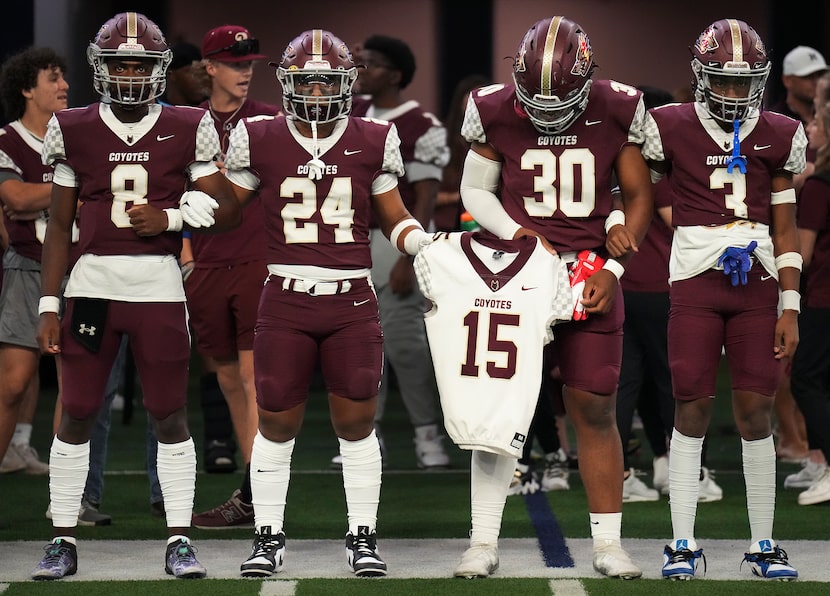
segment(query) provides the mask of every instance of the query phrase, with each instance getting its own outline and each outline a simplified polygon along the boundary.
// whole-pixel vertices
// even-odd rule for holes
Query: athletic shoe
[[[101,513],[98,508],[99,506],[91,503],[83,498],[81,505],[77,522],[78,526],[106,526],[111,525],[112,519],[109,514]],[[47,519],[52,519],[51,502],[46,511],[45,515]]]
[[[830,501],[830,469],[825,469],[824,474],[807,489],[798,495],[798,501],[799,505],[812,505],[828,501]]]
[[[449,457],[445,451],[443,444],[443,436],[438,433],[437,425],[433,424],[416,427],[414,440],[417,463],[418,467],[423,469],[442,468],[448,467],[450,463]]]
[[[28,466],[18,451],[15,445],[9,444],[5,454],[0,465],[0,474],[7,474],[25,470]]]
[[[522,464],[518,464],[508,489],[508,495],[522,495],[533,494],[539,490],[540,486],[529,466]]]
[[[698,502],[713,502],[722,500],[723,496],[723,491],[721,487],[714,482],[714,472],[702,466],[701,471],[702,478],[700,479]]]
[[[195,555],[196,551],[188,538],[182,538],[167,545],[165,559],[165,570],[167,574],[173,575],[178,578],[191,579],[204,578],[207,574],[206,569],[200,564]]]
[[[9,449],[14,448],[25,465],[24,473],[34,475],[45,475],[49,474],[49,464],[40,460],[36,449],[30,445],[19,445],[15,446],[10,444]]]
[[[76,545],[61,539],[56,539],[44,548],[45,554],[31,575],[32,579],[37,580],[51,580],[60,579],[67,576],[75,574],[77,570],[77,556]]]
[[[567,467],[568,456],[561,447],[558,451],[544,455],[544,470],[541,481],[541,489],[546,492],[551,491],[569,490],[570,486],[568,481],[569,471]]]
[[[276,534],[271,534],[271,526],[263,526],[254,538],[251,554],[246,561],[241,564],[240,569],[242,577],[268,577],[282,570],[285,552],[285,534],[281,531]]]
[[[653,458],[653,485],[660,493],[665,495],[669,494],[669,461],[668,454]]]
[[[605,540],[600,544],[594,544],[593,551],[593,568],[599,573],[608,577],[624,579],[633,579],[641,577],[642,572],[622,548],[619,540]]]
[[[387,575],[387,566],[378,553],[375,530],[370,532],[368,526],[359,526],[356,536],[349,532],[346,536],[345,544],[348,564],[357,577],[378,577]]]
[[[205,448],[204,468],[207,473],[232,473],[238,468],[234,457],[234,444],[230,441],[211,440]]]
[[[650,488],[636,476],[636,470],[631,467],[629,476],[623,482],[622,503],[633,502],[638,502],[655,501],[659,500],[659,492],[655,489]]]
[[[821,478],[827,469],[826,463],[816,463],[808,460],[799,472],[788,475],[785,479],[784,484],[784,488],[808,488]]]
[[[790,581],[798,579],[798,573],[788,562],[786,552],[775,544],[774,539],[756,541],[750,547],[749,552],[744,554],[743,562],[749,563],[752,574],[767,579],[782,581]]]
[[[702,559],[704,566],[704,574],[706,569],[706,561],[702,549],[698,549],[694,539],[677,539],[664,547],[662,574],[663,578],[674,580],[689,580],[693,579],[700,562]]]
[[[228,501],[212,509],[198,514],[194,514],[192,518],[192,525],[197,528],[208,530],[217,530],[247,528],[252,528],[254,524],[254,509],[252,503],[245,503],[241,498],[241,490],[237,489],[232,494]]]
[[[464,552],[459,563],[455,569],[454,573],[454,577],[469,579],[480,578],[486,578],[493,574],[499,567],[499,558],[497,545],[488,543],[480,543],[471,546]]]

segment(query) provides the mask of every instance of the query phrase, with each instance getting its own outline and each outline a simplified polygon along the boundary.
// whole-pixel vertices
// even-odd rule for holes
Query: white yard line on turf
[[[295,581],[277,580],[268,580],[263,582],[259,595],[260,596],[294,596],[296,592],[297,582]]]
[[[553,596],[587,596],[587,593],[579,580],[573,579],[558,579],[554,580],[550,580],[549,585]]]

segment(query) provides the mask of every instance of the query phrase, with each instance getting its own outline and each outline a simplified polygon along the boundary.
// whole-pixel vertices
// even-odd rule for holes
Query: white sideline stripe
[[[263,582],[259,595],[260,596],[294,596],[296,592],[297,582],[292,580],[267,580]]]
[[[557,596],[588,596],[580,580],[572,579],[559,579],[557,580],[550,580],[549,585],[552,595]]]
[[[6,583],[1,583],[0,586],[0,594],[1,594],[7,590],[9,588],[10,584]]]
[[[427,471],[420,469],[390,470],[384,469],[383,476],[419,476],[423,477],[426,474],[430,476],[439,475],[469,475],[471,470],[462,468],[455,469],[451,468],[447,469],[431,469]],[[311,476],[322,475],[342,475],[341,469],[318,469],[296,470],[291,469],[292,476],[297,475],[307,475]],[[104,476],[142,476],[147,474],[147,470],[108,470],[104,471]],[[233,473],[236,475],[244,475],[244,468]],[[208,473],[199,470],[196,475],[204,475]]]

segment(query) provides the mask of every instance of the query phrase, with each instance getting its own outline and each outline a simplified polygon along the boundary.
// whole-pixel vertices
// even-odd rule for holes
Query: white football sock
[[[162,494],[166,516],[167,526],[171,528],[190,527],[193,509],[196,475],[196,457],[195,446],[191,437],[185,441],[172,444],[158,443],[157,472]]]
[[[619,543],[621,539],[621,526],[622,512],[615,513],[589,513],[589,518],[592,538],[595,546],[601,546],[609,542],[615,542]]]
[[[510,484],[517,465],[517,458],[477,450],[473,450],[471,457],[471,517],[472,529],[470,533],[470,545],[485,543],[497,545],[504,508]]]
[[[16,446],[29,446],[32,432],[32,424],[24,423],[17,423],[10,443]]]
[[[698,438],[685,436],[674,428],[672,435],[670,448],[669,467],[670,505],[674,539],[694,538],[694,530],[700,486],[700,472],[703,437]]]
[[[85,485],[89,469],[89,441],[78,445],[66,443],[55,436],[50,450],[49,473],[49,480],[52,520],[53,527],[57,528],[76,527]]]
[[[356,536],[359,526],[368,526],[370,532],[375,530],[377,522],[377,511],[379,502],[382,474],[382,460],[378,441],[375,431],[373,430],[366,438],[356,441],[348,441],[338,438],[342,463],[343,482],[346,500],[349,531]]]
[[[258,431],[254,437],[250,468],[251,487],[255,518],[255,525],[258,533],[263,527],[271,527],[268,533],[275,534],[283,530],[285,508],[290,476],[291,461],[295,443],[295,439],[280,443],[268,440]]]
[[[774,441],[772,435],[763,439],[751,441],[741,440],[743,469],[746,487],[747,507],[751,533],[751,542],[772,538],[773,523],[776,494],[776,459]]]

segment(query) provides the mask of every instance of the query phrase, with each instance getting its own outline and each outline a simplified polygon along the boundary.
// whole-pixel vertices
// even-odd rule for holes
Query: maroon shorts
[[[319,363],[329,392],[353,400],[368,399],[377,396],[383,363],[383,337],[379,321],[377,299],[367,279],[350,280],[348,291],[327,295],[316,295],[283,288],[284,278],[271,275],[263,288],[254,340],[254,363],[258,405],[265,410],[277,412],[289,409],[306,401],[315,366]]]
[[[618,283],[616,297],[611,311],[604,315],[590,314],[586,320],[569,322],[553,327],[554,339],[550,348],[552,365],[559,365],[562,382],[565,386],[600,395],[609,395],[617,391],[622,355],[622,330],[624,318],[624,306],[622,292]]]
[[[200,354],[219,360],[236,360],[240,351],[252,349],[258,304],[264,281],[267,275],[267,267],[265,261],[255,261],[228,267],[194,269],[185,284],[192,327]]]
[[[62,321],[61,344],[61,376],[62,382],[61,401],[65,412],[74,418],[85,419],[96,415],[103,402],[104,393],[113,363],[119,348],[122,334],[127,334],[141,384],[145,408],[155,419],[163,419],[186,405],[190,352],[190,339],[184,302],[168,303],[138,303],[110,301],[99,351],[95,353],[80,345],[70,332],[70,327],[75,300],[70,298],[67,302],[67,311]]]
[[[690,400],[715,395],[718,370],[723,348],[725,349],[733,390],[749,391],[765,395],[774,395],[781,372],[781,363],[773,358],[774,331],[777,319],[778,284],[759,264],[748,273],[748,285],[732,286],[729,278],[722,271],[710,270],[690,279],[674,282],[670,291],[671,305],[668,329],[668,353],[675,399]]]

